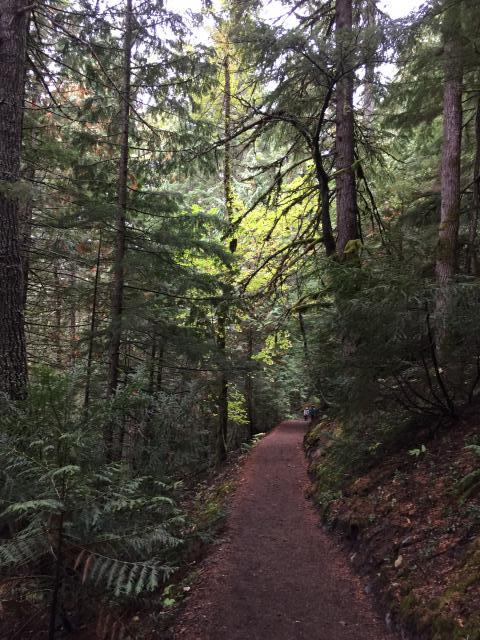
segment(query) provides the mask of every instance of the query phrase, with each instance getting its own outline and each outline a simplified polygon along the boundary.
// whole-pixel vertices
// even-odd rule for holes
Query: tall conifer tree
[[[337,217],[337,253],[340,259],[344,258],[345,247],[349,241],[358,238],[356,186],[354,167],[354,133],[353,88],[354,75],[352,58],[353,34],[352,0],[337,0],[335,13],[336,33],[337,65],[336,110],[336,138],[335,142],[336,164],[336,195]]]
[[[443,21],[443,66],[444,74],[443,97],[443,135],[441,165],[441,209],[436,266],[436,274],[440,288],[437,300],[437,311],[442,314],[447,310],[448,294],[445,288],[453,280],[457,267],[457,253],[461,191],[461,150],[462,128],[462,93],[463,71],[460,7],[449,0],[446,0]]]
[[[116,231],[114,265],[112,288],[111,334],[110,338],[109,353],[108,396],[114,394],[118,384],[120,348],[121,343],[125,269],[126,239],[126,223],[128,192],[129,133],[130,127],[131,71],[131,57],[133,33],[133,15],[132,0],[126,0],[124,23],[123,58],[121,88],[119,95],[120,117],[120,155],[118,165],[117,188],[117,207],[115,225]]]
[[[24,284],[19,223],[19,204],[16,190],[20,176],[20,159],[25,81],[26,42],[28,21],[27,9],[21,0],[0,0],[0,202],[0,390],[13,398],[21,397],[25,393],[27,378],[26,351],[23,308]]]

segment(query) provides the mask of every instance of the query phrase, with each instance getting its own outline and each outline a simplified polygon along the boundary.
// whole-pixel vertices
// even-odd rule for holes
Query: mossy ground
[[[326,523],[338,532],[355,551],[351,556],[356,567],[369,576],[374,590],[397,623],[411,632],[413,637],[431,640],[480,640],[480,501],[477,494],[462,503],[454,491],[458,481],[478,465],[478,461],[465,446],[480,441],[480,424],[472,417],[456,423],[434,435],[427,429],[418,431],[416,441],[409,436],[408,444],[389,449],[364,437],[355,448],[355,435],[344,435],[338,423],[324,421],[312,428],[305,441],[313,483],[312,498],[319,507]],[[325,447],[322,443],[322,435],[328,431],[335,444]],[[360,461],[355,458],[363,451]]]

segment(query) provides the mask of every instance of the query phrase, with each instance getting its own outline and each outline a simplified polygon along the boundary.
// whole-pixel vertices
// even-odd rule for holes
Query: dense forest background
[[[50,639],[83,616],[92,616],[92,593],[110,614],[164,585],[197,532],[183,506],[184,491],[255,436],[311,402],[342,423],[321,501],[331,500],[352,468],[366,468],[422,423],[432,430],[454,425],[477,398],[480,376],[478,216],[480,207],[480,11],[476,0],[430,0],[408,18],[392,21],[373,0],[283,1],[269,8],[267,0],[206,1],[201,12],[174,12],[174,3],[149,0],[0,1],[0,216],[1,564],[9,601],[28,602]],[[99,617],[113,635],[113,622]],[[465,490],[476,486],[478,472]]]

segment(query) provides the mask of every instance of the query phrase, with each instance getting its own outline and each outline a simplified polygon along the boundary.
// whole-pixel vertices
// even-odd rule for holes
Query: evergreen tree
[[[27,34],[29,10],[18,0],[4,0],[0,5],[0,74],[2,78],[2,86],[0,104],[0,294],[2,300],[0,314],[0,391],[15,399],[25,395],[27,379],[25,333],[23,307],[24,276],[21,249],[19,201],[22,191],[20,187],[21,168],[20,161],[25,83],[25,67]]]
[[[461,166],[462,108],[463,60],[460,6],[447,2],[444,9],[443,26],[444,86],[443,101],[443,134],[441,176],[441,207],[438,250],[436,264],[436,272],[440,287],[440,297],[437,302],[437,313],[446,313],[448,305],[448,293],[444,290],[453,279],[457,269],[458,253],[457,249],[460,211],[461,189]]]
[[[336,202],[338,233],[337,244],[337,253],[340,259],[345,258],[345,250],[349,242],[358,238],[358,214],[354,165],[355,159],[355,150],[353,98],[354,85],[353,32],[352,0],[336,0],[335,22],[336,26],[337,68],[336,99],[336,139],[335,144],[336,164]]]
[[[119,110],[120,114],[119,123],[120,131],[119,144],[120,154],[118,162],[117,193],[117,207],[115,227],[116,231],[113,280],[112,287],[112,306],[111,329],[109,352],[108,395],[114,394],[118,385],[118,376],[123,313],[125,255],[126,251],[126,219],[128,207],[129,136],[130,126],[131,80],[131,56],[133,44],[133,9],[132,0],[126,0],[124,19],[124,31],[122,75],[120,82],[119,99]],[[107,435],[108,446],[112,447],[112,435]]]

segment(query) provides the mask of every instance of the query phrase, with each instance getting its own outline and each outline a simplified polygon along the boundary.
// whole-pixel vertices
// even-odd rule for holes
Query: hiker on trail
[[[306,406],[303,410],[303,412],[304,420],[307,421],[309,417],[309,408],[307,407]]]
[[[316,414],[316,407],[312,406],[310,406],[308,410],[310,418],[310,420],[313,420],[315,418]]]

